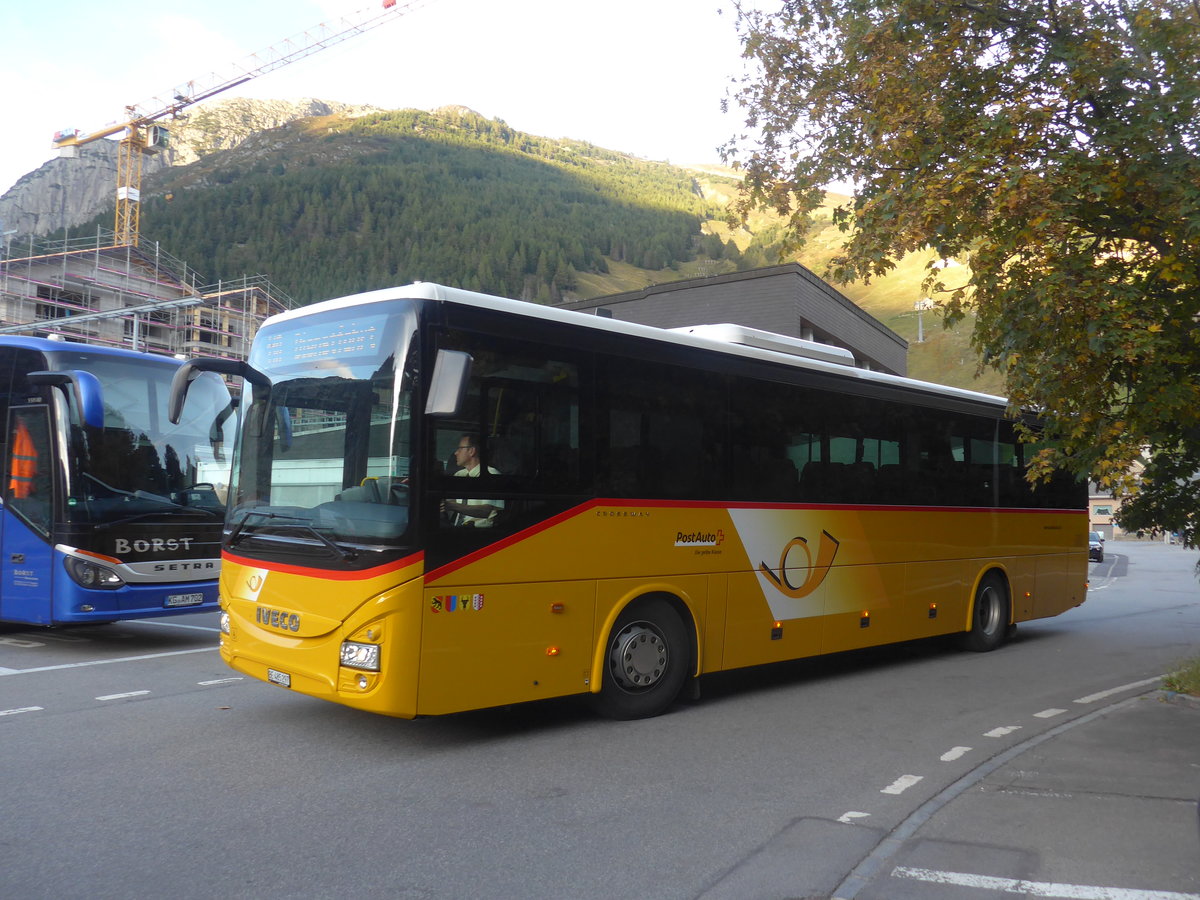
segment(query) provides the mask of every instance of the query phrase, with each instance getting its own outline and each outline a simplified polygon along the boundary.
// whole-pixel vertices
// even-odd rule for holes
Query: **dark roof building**
[[[792,263],[753,270],[654,285],[644,289],[563,304],[563,308],[609,316],[618,320],[666,328],[729,323],[849,349],[860,367],[906,376],[908,342],[803,266]]]

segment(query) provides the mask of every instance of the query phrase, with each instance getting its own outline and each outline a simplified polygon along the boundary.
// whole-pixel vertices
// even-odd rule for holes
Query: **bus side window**
[[[10,347],[0,347],[0,423],[7,423],[10,404],[24,402],[28,394],[29,386],[20,370],[23,365],[25,371],[43,368],[39,355],[25,350],[20,350]],[[6,429],[0,433],[0,459],[5,458],[8,437]],[[15,367],[19,368],[17,372],[13,372]]]
[[[457,415],[437,419],[432,434],[433,483],[441,495],[441,510],[457,510],[462,504],[485,505],[490,497],[496,510],[483,527],[496,530],[517,527],[537,514],[541,495],[582,491],[583,463],[581,458],[580,365],[564,357],[560,347],[491,338],[482,343],[474,335],[449,333],[442,337],[440,348],[469,352],[473,360],[466,394]],[[462,512],[450,516],[443,512],[438,519],[443,528],[462,523]],[[456,449],[466,444],[474,449],[456,453]]]
[[[725,398],[728,385],[720,375],[635,359],[615,358],[606,361],[598,379],[601,388],[600,425],[607,432],[600,440],[600,492],[614,496],[669,497],[723,499],[728,490],[726,474],[727,417],[723,403],[714,403],[712,398]]]
[[[51,464],[51,444],[48,409],[44,406],[11,407],[7,435],[7,451],[5,457],[5,504],[42,534],[48,534],[51,522],[53,479]]]

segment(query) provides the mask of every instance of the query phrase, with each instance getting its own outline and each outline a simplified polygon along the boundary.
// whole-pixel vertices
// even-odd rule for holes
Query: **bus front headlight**
[[[341,644],[340,664],[345,667],[373,671],[380,671],[380,645],[374,644],[346,641]]]
[[[106,590],[115,590],[125,585],[124,580],[113,570],[97,564],[74,557],[67,557],[64,562],[69,575],[75,582],[84,588]]]

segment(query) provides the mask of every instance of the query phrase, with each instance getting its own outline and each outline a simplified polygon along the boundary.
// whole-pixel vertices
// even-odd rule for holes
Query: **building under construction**
[[[63,339],[178,356],[212,356],[245,360],[256,330],[266,317],[295,306],[291,298],[270,283],[266,276],[246,276],[230,281],[206,283],[184,263],[147,241],[138,246],[118,243],[111,232],[98,231],[93,238],[53,241],[24,240],[9,248],[0,260],[0,334],[59,336]]]

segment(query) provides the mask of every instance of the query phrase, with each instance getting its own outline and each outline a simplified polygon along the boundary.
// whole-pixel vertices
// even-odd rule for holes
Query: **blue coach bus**
[[[0,457],[4,464],[0,514],[0,621],[48,625],[94,623],[216,609],[225,480],[235,417],[228,389],[220,376],[209,372],[193,383],[180,423],[174,426],[167,420],[167,398],[179,361],[170,357],[41,338],[0,336]]]

